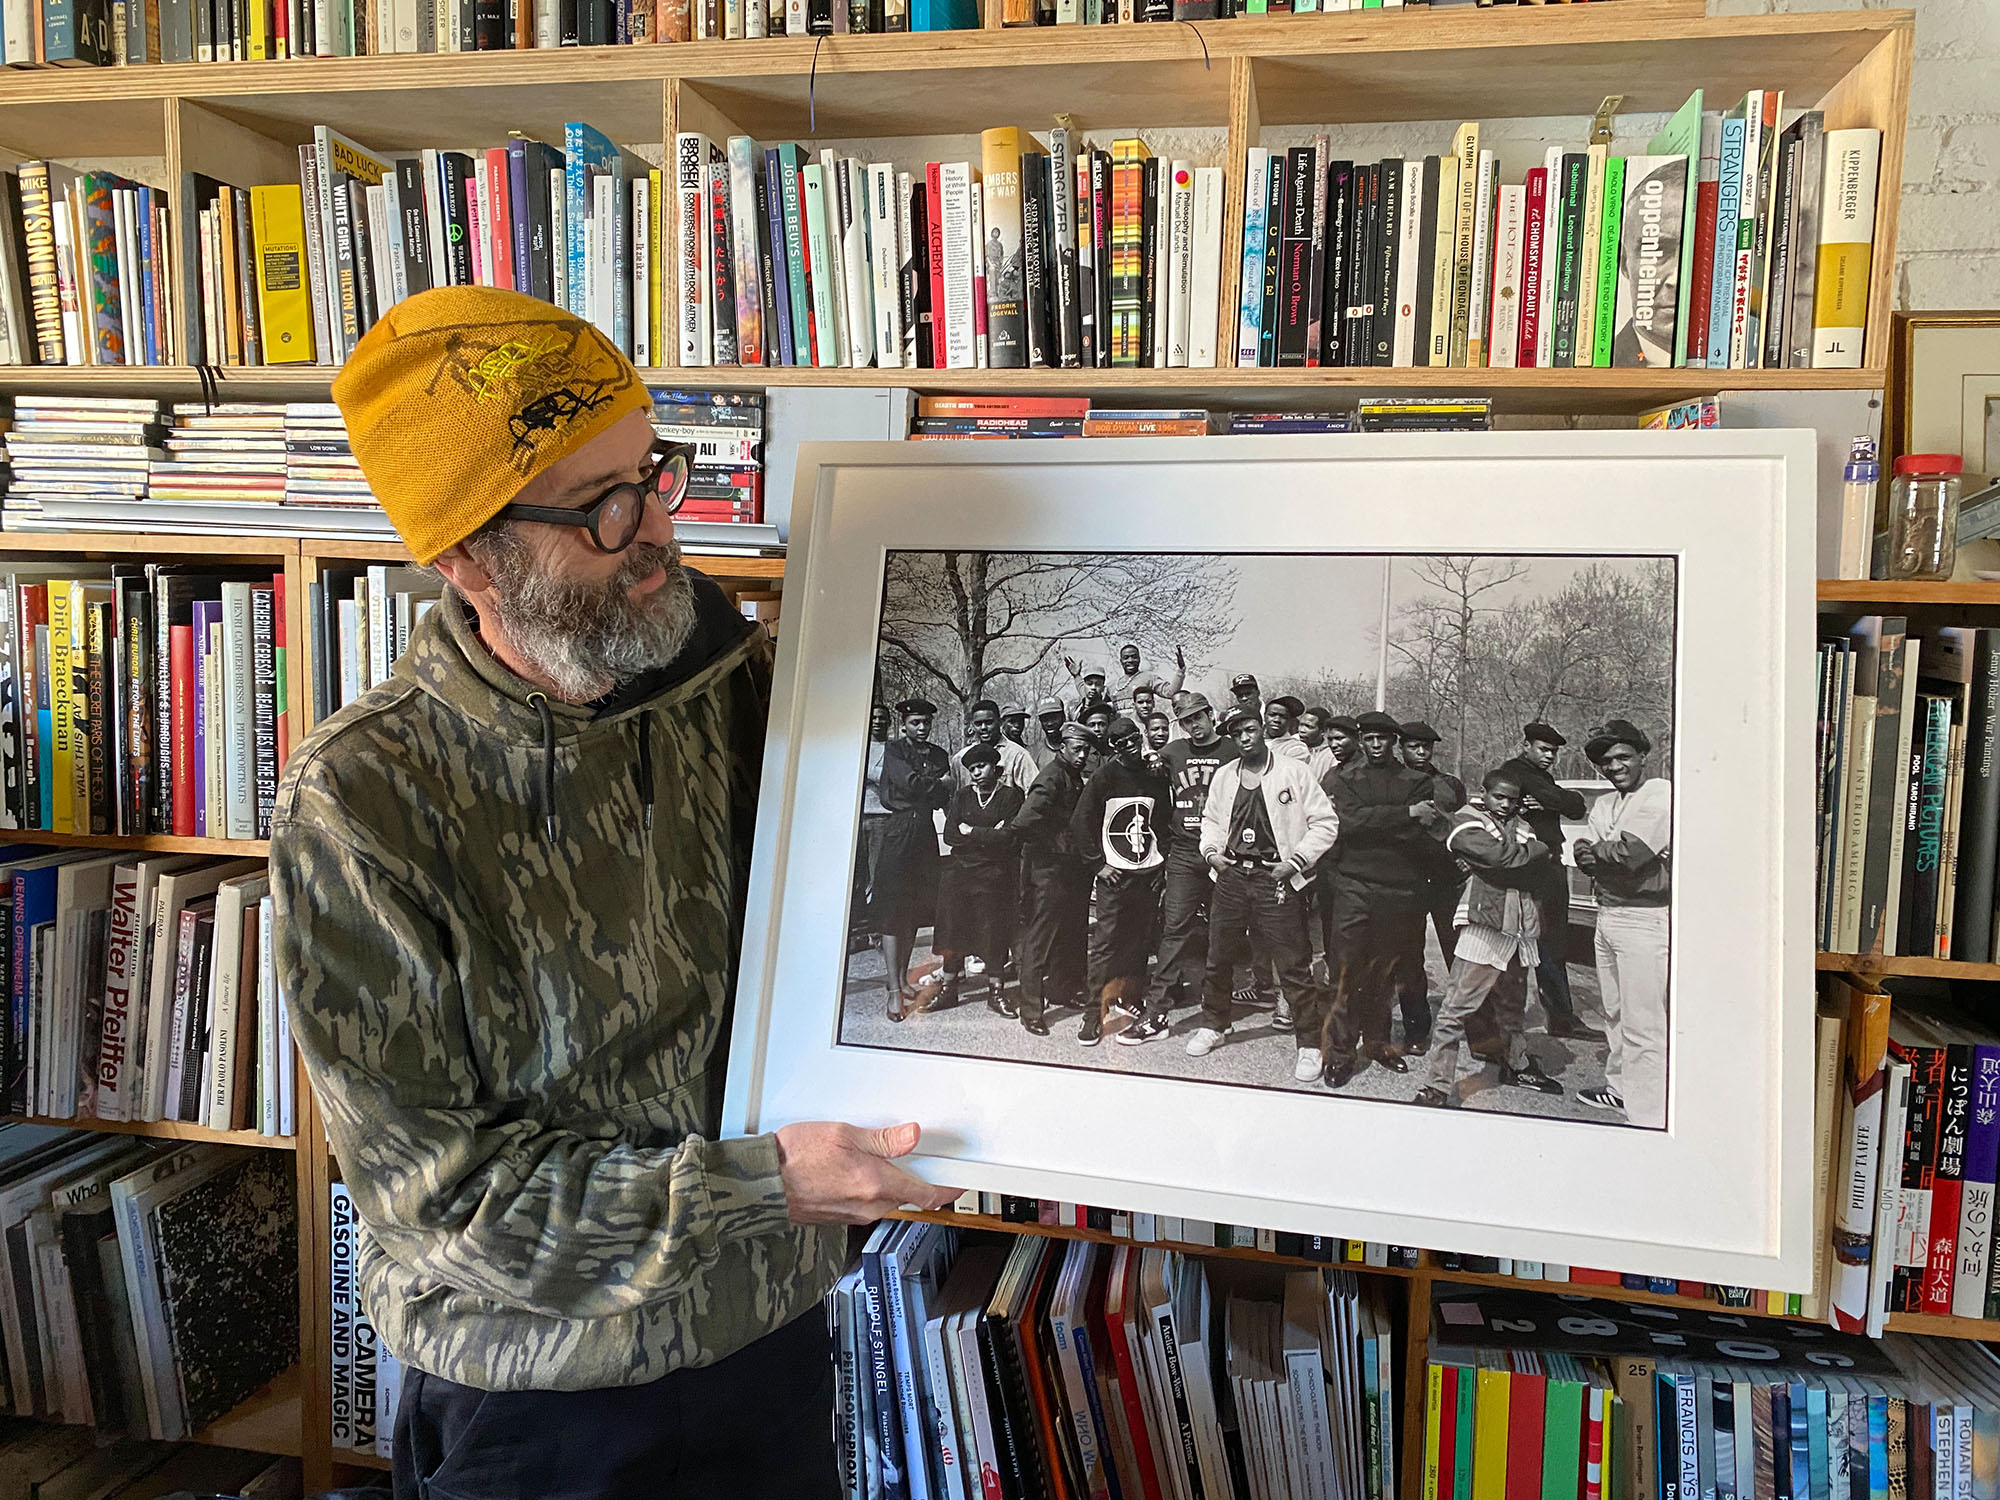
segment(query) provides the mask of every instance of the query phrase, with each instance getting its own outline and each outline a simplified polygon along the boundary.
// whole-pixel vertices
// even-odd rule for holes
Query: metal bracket
[[[1615,115],[1623,103],[1624,95],[1610,95],[1603,99],[1594,115],[1589,136],[1589,145],[1608,144],[1613,140]]]

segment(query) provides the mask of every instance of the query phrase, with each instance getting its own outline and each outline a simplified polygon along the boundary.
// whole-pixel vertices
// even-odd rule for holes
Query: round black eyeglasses
[[[599,551],[612,555],[628,549],[639,535],[648,498],[659,502],[669,516],[678,511],[686,497],[690,466],[696,451],[693,445],[656,441],[651,451],[649,468],[639,480],[611,486],[586,507],[559,508],[509,503],[494,515],[495,521],[516,519],[583,528]]]

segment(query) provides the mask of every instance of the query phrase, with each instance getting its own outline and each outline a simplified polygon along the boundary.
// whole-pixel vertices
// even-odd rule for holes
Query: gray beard
[[[674,660],[695,630],[697,610],[693,589],[682,566],[678,545],[634,544],[613,576],[602,584],[583,584],[539,570],[524,547],[504,543],[482,562],[494,582],[500,623],[514,652],[567,702],[584,703],[608,693],[620,684]],[[663,566],[667,580],[651,593],[635,600],[627,591],[640,580]]]

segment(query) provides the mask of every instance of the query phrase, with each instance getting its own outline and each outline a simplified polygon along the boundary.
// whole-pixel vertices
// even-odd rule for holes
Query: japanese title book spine
[[[1887,1086],[1887,1049],[1890,997],[1870,980],[1842,978],[1833,983],[1832,993],[1845,1010],[1845,1018],[1827,1296],[1827,1314],[1830,1325],[1846,1332],[1865,1332],[1873,1255],[1889,1251],[1875,1240],[1879,1185],[1884,1157],[1884,1097]]]
[[[1425,161],[1414,157],[1400,163],[1398,201],[1395,226],[1394,279],[1387,316],[1390,327],[1390,365],[1408,368],[1415,363],[1418,345],[1416,313],[1420,296],[1427,298],[1427,292],[1420,292],[1421,239],[1425,226],[1426,182]]]
[[[1404,189],[1402,160],[1391,158],[1378,163],[1380,185],[1372,215],[1370,272],[1372,281],[1370,325],[1372,342],[1370,364],[1386,366],[1393,362],[1396,320],[1394,299],[1400,271],[1399,258],[1401,246],[1401,202]]]
[[[1814,290],[1813,368],[1859,368],[1862,362],[1871,273],[1881,133],[1870,128],[1827,131],[1824,140],[1825,167],[1821,193],[1821,222]],[[23,187],[26,202],[25,167]]]
[[[1799,118],[1800,132],[1795,186],[1789,274],[1790,304],[1785,317],[1784,365],[1788,368],[1811,368],[1813,361],[1817,265],[1822,222],[1825,163],[1825,135],[1822,112],[1813,109]]]
[[[1237,367],[1257,366],[1261,327],[1263,250],[1266,232],[1265,203],[1271,160],[1269,149],[1252,146],[1247,154],[1236,356]],[[55,324],[55,343],[60,357],[60,321]],[[1119,270],[1113,270],[1113,285],[1117,285]],[[1336,164],[1334,171],[1337,175],[1342,164]],[[1114,265],[1122,267],[1122,262],[1114,259]],[[50,285],[53,289],[53,273],[51,269]]]
[[[748,136],[732,136],[727,143],[729,191],[730,246],[734,261],[733,272],[738,364],[756,367],[765,363],[764,311],[756,219],[756,142]]]
[[[1223,173],[1220,167],[1196,167],[1193,172],[1190,248],[1192,266],[1189,295],[1188,365],[1194,368],[1214,368],[1217,364],[1217,342],[1220,313],[1220,275],[1223,244]],[[1318,327],[1309,328],[1308,351],[1315,364],[1319,357]]]
[[[1265,190],[1264,215],[1266,226],[1259,277],[1260,298],[1258,364],[1262,367],[1275,367],[1278,361],[1280,338],[1280,318],[1285,201],[1287,193],[1288,158],[1273,155]]]
[[[705,218],[708,241],[709,289],[707,300],[709,309],[712,362],[718,365],[739,364],[736,323],[738,303],[735,288],[735,261],[732,242],[727,161],[705,164],[702,170],[707,201]]]
[[[1023,368],[1027,363],[1025,310],[1023,294],[1024,253],[1021,155],[1036,148],[1030,132],[1019,127],[996,127],[981,132],[981,187],[985,225],[985,243],[980,249],[985,262],[990,365],[994,368]]]
[[[977,368],[972,293],[971,194],[978,189],[969,162],[941,163],[939,177],[944,253],[946,368]]]
[[[1714,304],[1715,247],[1720,187],[1722,118],[1716,113],[1703,116],[1695,179],[1695,201],[1690,252],[1690,275],[1685,365],[1701,368],[1709,364],[1709,332]]]
[[[1289,148],[1284,157],[1284,192],[1279,234],[1279,287],[1276,362],[1279,367],[1304,367],[1306,360],[1308,281],[1311,263],[1314,152],[1309,145]]]
[[[1460,164],[1456,154],[1440,158],[1435,226],[1428,344],[1423,362],[1432,367],[1444,367],[1450,364],[1452,351],[1457,211],[1460,198],[1459,185]]]
[[[1051,322],[1053,292],[1047,250],[1049,239],[1048,155],[1024,149],[1019,162],[1019,192],[1022,221],[1020,283],[1025,365],[1032,368],[1053,368],[1055,358]]]
[[[1490,368],[1517,368],[1520,345],[1521,301],[1526,200],[1525,186],[1505,184],[1498,189],[1494,234],[1494,263],[1487,350]]]
[[[899,268],[898,223],[895,168],[889,163],[875,163],[867,166],[865,179],[874,320],[875,362],[879,368],[899,368],[902,364],[903,335],[898,277]]]
[[[1307,280],[1307,318],[1305,360],[1307,367],[1318,367],[1321,363],[1324,335],[1327,241],[1326,237],[1330,147],[1330,136],[1321,134],[1314,137],[1309,269]]]
[[[1587,172],[1581,242],[1580,287],[1578,300],[1575,363],[1579,368],[1593,363],[1598,316],[1598,292],[1602,231],[1607,209],[1605,192],[1608,160],[1608,146],[1595,142],[1586,151]]]
[[[1096,203],[1093,175],[1095,154],[1086,148],[1076,157],[1074,178],[1080,345],[1080,361],[1083,368],[1096,368],[1101,335],[1097,314],[1100,271],[1096,239]],[[990,241],[982,229],[982,238]]]
[[[1053,363],[1058,368],[1081,368],[1081,310],[1077,258],[1077,207],[1074,193],[1075,173],[1075,146],[1073,132],[1059,126],[1051,131],[1046,165],[1048,192],[1046,226],[1051,248],[1047,263],[1052,287],[1051,320]]]
[[[898,172],[899,222],[898,230],[902,261],[899,271],[899,293],[904,332],[903,363],[909,368],[920,368],[928,353],[927,256],[927,224],[924,217],[925,193],[911,172]]]
[[[1573,367],[1576,363],[1579,303],[1583,280],[1582,253],[1583,214],[1588,174],[1588,157],[1580,153],[1564,153],[1559,160],[1559,193],[1555,181],[1551,185],[1551,217],[1554,229],[1553,258],[1553,290],[1550,362],[1553,367]],[[1628,162],[1628,183],[1632,170]]]
[[[1892,1310],[1906,1312],[1922,1310],[1922,1285],[1931,1245],[1932,1202],[1943,1102],[1945,1059],[1943,1048],[1910,1047],[1903,1049],[1911,1070],[1907,1134],[1900,1165],[1902,1203],[1899,1210]]]
[[[1966,1158],[1967,1128],[1971,1097],[1972,1049],[1967,1045],[1955,1043],[1944,1048],[1943,1091],[1938,1116],[1936,1165],[1933,1179],[1929,1250],[1921,1281],[1921,1306],[1911,1310],[1933,1315],[1949,1315],[1952,1303],[1952,1288],[1957,1260],[1957,1240]]]
[[[807,256],[812,272],[809,283],[812,305],[813,362],[824,369],[844,364],[835,334],[836,322],[834,303],[837,293],[830,270],[830,244],[825,212],[823,170],[818,163],[810,163],[800,168],[802,206],[806,222]]]
[[[1712,258],[1709,323],[1706,344],[1706,361],[1709,368],[1730,369],[1734,322],[1739,312],[1736,274],[1738,259],[1746,121],[1732,113],[1721,118],[1719,133],[1715,223],[1710,247]]]
[[[1185,369],[1189,364],[1189,330],[1193,267],[1192,223],[1193,203],[1193,172],[1185,161],[1172,161],[1163,174],[1167,182],[1166,224],[1166,264],[1162,272],[1167,294],[1167,341],[1165,366]]]
[[[1616,321],[1617,291],[1623,244],[1623,204],[1627,161],[1621,157],[1609,157],[1606,163],[1606,191],[1603,223],[1600,230],[1594,299],[1597,307],[1590,361],[1594,367],[1611,366]]]
[[[1457,196],[1453,218],[1450,302],[1450,336],[1445,364],[1464,368],[1468,359],[1474,236],[1479,186],[1479,127],[1474,121],[1462,124],[1454,134],[1452,156],[1455,163]]]
[[[836,164],[838,199],[842,237],[841,260],[846,296],[849,363],[856,369],[872,366],[875,344],[874,280],[869,258],[867,235],[865,166],[858,159],[843,157]],[[969,265],[968,268],[965,309],[969,350],[970,335]]]
[[[1620,368],[1671,368],[1676,344],[1675,321],[1680,303],[1678,281],[1689,161],[1685,156],[1636,156],[1625,158],[1623,241],[1612,363]]]
[[[1471,264],[1472,268],[1466,362],[1468,368],[1488,367],[1490,360],[1490,307],[1493,288],[1494,248],[1493,236],[1496,201],[1498,164],[1496,154],[1489,149],[1479,152],[1474,207],[1474,221]]]
[[[1155,368],[1166,365],[1166,296],[1169,277],[1165,263],[1169,230],[1168,159],[1150,158],[1144,163],[1143,190],[1141,311],[1142,309],[1141,364]]]
[[[1325,250],[1325,286],[1323,298],[1320,364],[1334,368],[1344,363],[1348,344],[1347,307],[1351,299],[1351,270],[1348,258],[1348,240],[1354,193],[1354,167],[1351,161],[1336,160],[1327,168]]]
[[[677,321],[680,365],[705,366],[712,360],[712,335],[709,313],[709,245],[702,188],[703,169],[718,154],[707,137],[697,132],[680,132],[675,140],[675,171],[677,218]]]
[[[1967,1117],[1956,1262],[1949,1310],[1954,1316],[1983,1318],[1988,1278],[1992,1258],[1996,1174],[2000,1174],[2000,1046],[1980,1042],[1970,1046],[1971,1062],[1970,1102]]]

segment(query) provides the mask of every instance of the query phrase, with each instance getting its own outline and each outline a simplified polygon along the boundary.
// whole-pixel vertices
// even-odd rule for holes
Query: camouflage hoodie
[[[279,793],[270,848],[279,974],[297,1038],[362,1224],[355,1259],[362,1302],[385,1345],[419,1369],[482,1389],[581,1389],[638,1384],[722,1358],[812,1307],[831,1285],[844,1239],[789,1224],[774,1137],[716,1141],[736,956],[768,696],[769,638],[743,624],[713,583],[695,574],[703,626],[661,685],[600,712],[551,700],[501,666],[478,642],[468,610],[450,592],[419,626],[392,676],[328,721],[292,756]]]

